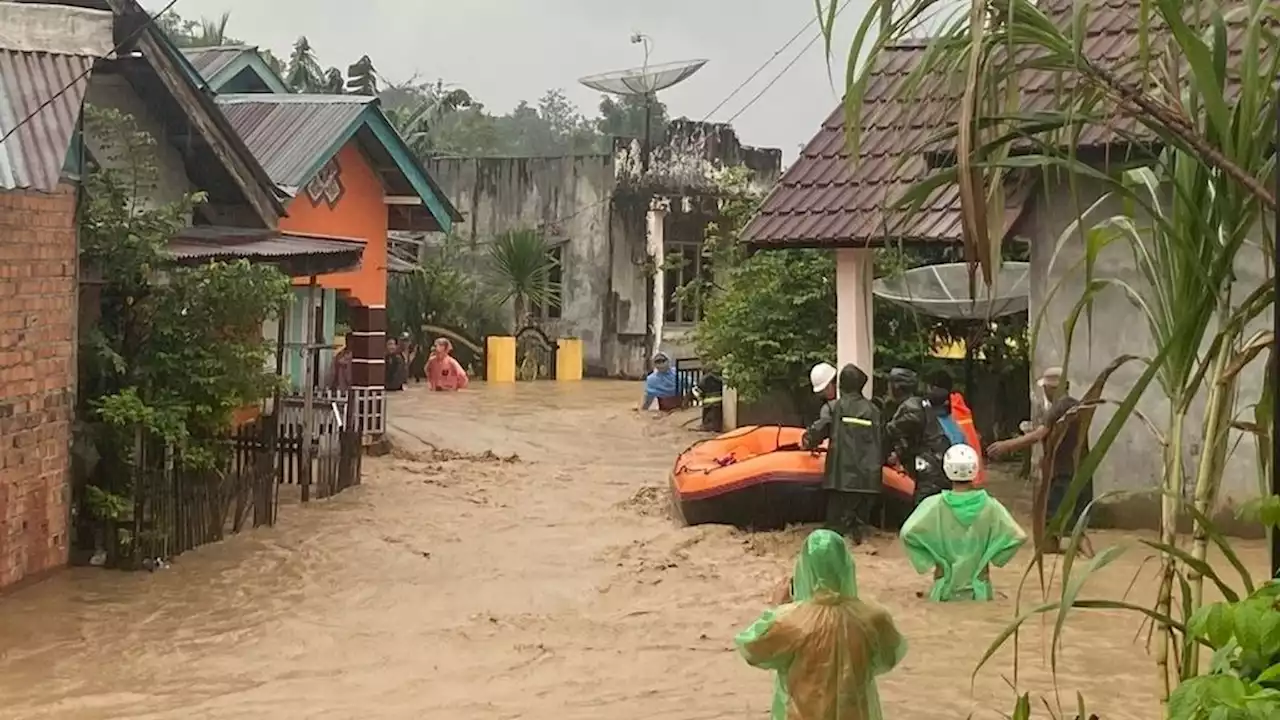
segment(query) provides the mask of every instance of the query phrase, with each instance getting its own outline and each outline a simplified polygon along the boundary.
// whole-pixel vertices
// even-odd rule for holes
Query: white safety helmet
[[[949,448],[943,456],[943,470],[949,481],[966,483],[973,482],[977,476],[979,468],[979,456],[975,449],[966,444],[956,444]]]
[[[810,372],[810,380],[814,393],[823,393],[835,380],[838,373],[835,367],[828,363],[823,362],[815,365]]]

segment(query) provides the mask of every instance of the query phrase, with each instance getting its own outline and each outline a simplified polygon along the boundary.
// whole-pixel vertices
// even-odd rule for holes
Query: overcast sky
[[[628,42],[631,33],[640,31],[654,38],[652,63],[700,58],[710,61],[698,74],[662,95],[672,115],[701,119],[815,16],[814,0],[329,0],[179,0],[173,9],[188,20],[231,12],[228,34],[286,57],[295,38],[306,34],[323,64],[343,67],[367,53],[384,77],[397,83],[413,76],[463,86],[492,111],[505,112],[523,98],[533,102],[548,88],[562,88],[586,115],[594,115],[599,95],[577,83],[581,76],[642,64],[642,49]],[[849,41],[871,0],[851,0],[839,20],[832,67],[835,89],[829,79],[822,39],[818,39],[769,91],[733,122],[745,144],[782,148],[788,163],[839,101]],[[737,112],[818,34],[816,23],[711,119],[724,121]],[[168,0],[142,0],[147,9],[159,10]]]

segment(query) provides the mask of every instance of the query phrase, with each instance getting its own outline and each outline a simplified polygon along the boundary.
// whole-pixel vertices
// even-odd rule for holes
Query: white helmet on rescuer
[[[956,444],[949,448],[943,456],[943,471],[951,482],[972,483],[978,474],[979,466],[979,457],[975,449],[966,444]]]
[[[823,393],[835,380],[838,373],[835,367],[827,363],[823,362],[815,365],[812,369],[810,375],[810,380],[814,393]]]

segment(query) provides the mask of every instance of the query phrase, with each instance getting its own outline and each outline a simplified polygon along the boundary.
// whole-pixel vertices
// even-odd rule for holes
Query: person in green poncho
[[[740,652],[750,665],[776,672],[770,720],[883,720],[875,679],[895,667],[905,654],[907,645],[887,611],[858,598],[855,566],[842,536],[830,530],[817,530],[808,536],[796,562],[793,577],[781,585],[776,598],[780,606],[766,611],[759,619],[735,638]]]
[[[1028,537],[1003,505],[984,490],[973,486],[979,467],[978,451],[964,444],[957,444],[948,449],[943,458],[943,468],[953,488],[923,500],[903,525],[901,535],[910,562],[919,573],[933,572],[935,580],[928,597],[933,601],[972,600],[991,601],[994,596],[989,577],[990,565],[1001,567],[1010,561]]]

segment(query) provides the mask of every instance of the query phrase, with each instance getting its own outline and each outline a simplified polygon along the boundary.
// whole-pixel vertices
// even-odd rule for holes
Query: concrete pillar
[[[665,310],[665,274],[662,269],[665,261],[664,243],[665,239],[665,220],[669,211],[670,204],[669,198],[652,198],[647,216],[646,250],[653,263],[651,308],[652,316],[649,330],[652,336],[653,346],[649,349],[651,353],[660,349],[662,345]]]
[[[837,367],[853,363],[869,375],[873,375],[873,354],[874,350],[872,296],[873,266],[873,251],[869,249],[837,249],[836,254],[837,335]]]
[[[385,366],[387,318],[385,306],[353,305],[350,312],[351,332],[347,342],[351,346],[353,359],[352,370],[352,386],[357,389],[381,392],[385,386]]]

